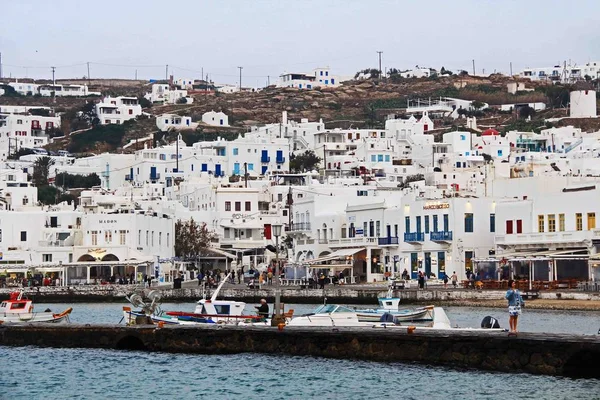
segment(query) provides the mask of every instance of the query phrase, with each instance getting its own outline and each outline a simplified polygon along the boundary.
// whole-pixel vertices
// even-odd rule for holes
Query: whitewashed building
[[[197,128],[198,123],[193,123],[191,117],[187,116],[181,116],[174,114],[163,114],[156,117],[156,125],[158,129],[162,131],[179,130],[192,130]]]
[[[95,112],[101,124],[121,124],[127,120],[134,119],[142,114],[142,110],[138,100],[136,97],[106,97],[99,103],[95,104]]]
[[[202,115],[202,122],[209,125],[218,126],[229,126],[228,117],[225,113],[221,112],[216,112],[213,110],[209,111],[211,112],[207,112]]]

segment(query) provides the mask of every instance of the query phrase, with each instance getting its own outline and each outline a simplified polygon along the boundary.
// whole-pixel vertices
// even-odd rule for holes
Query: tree
[[[201,257],[209,254],[208,250],[211,246],[211,243],[215,237],[214,233],[209,231],[206,223],[202,223],[202,225],[198,225],[192,218],[188,221],[184,221],[178,220],[175,225],[175,255],[185,260],[197,260]]]
[[[153,104],[152,103],[152,102],[144,97],[140,96],[138,99],[139,103],[142,108],[151,108]]]
[[[53,186],[47,185],[39,186],[37,189],[38,193],[38,202],[44,205],[53,205],[58,202],[60,193],[59,189]]]
[[[524,107],[520,107],[518,111],[519,115],[520,118],[524,118],[525,119],[529,117],[533,117],[535,114],[535,109],[529,106],[522,106]]]
[[[483,102],[475,100],[475,101],[472,102],[471,105],[472,106],[474,110],[478,110],[482,108],[485,104]]]
[[[184,97],[180,97],[182,98],[177,99],[177,104],[187,104],[187,99]]]
[[[293,172],[298,173],[315,170],[321,162],[321,158],[316,155],[312,150],[308,150],[302,154],[298,155],[292,155],[290,158],[290,170]]]
[[[48,181],[50,168],[54,164],[54,160],[47,156],[38,157],[34,163],[33,167],[33,171],[32,180],[34,185],[38,187],[48,185]]]
[[[57,174],[55,180],[55,185],[63,187],[68,189],[71,188],[81,188],[88,189],[101,184],[101,180],[96,173],[93,173],[88,175],[72,174],[62,172]]]

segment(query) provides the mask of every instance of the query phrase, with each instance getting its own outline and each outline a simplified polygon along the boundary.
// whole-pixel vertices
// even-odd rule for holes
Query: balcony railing
[[[285,163],[285,157],[280,157],[282,158],[276,158],[276,163]]]
[[[160,179],[160,173],[156,173],[154,174],[150,174],[150,180],[156,180]]]
[[[261,163],[266,163],[270,162],[270,157],[268,156],[261,156]]]
[[[132,176],[128,174],[128,175],[125,176],[125,180],[128,181],[133,181],[133,177]]]
[[[290,231],[309,231],[311,230],[311,226],[310,222],[307,222],[303,223],[295,223],[291,224]]]
[[[430,235],[430,240],[433,241],[452,241],[453,236],[453,232],[451,231],[442,231],[440,232],[431,232]]]
[[[424,233],[420,232],[414,232],[410,233],[406,232],[408,233],[404,233],[404,242],[413,242],[411,243],[418,242],[423,242],[424,240]]]
[[[38,241],[39,247],[65,247],[65,241],[63,240],[56,240],[52,241]]]
[[[326,238],[324,239],[318,239],[318,243],[321,244],[327,244],[329,243],[327,239]]]
[[[382,246],[387,245],[398,245],[399,243],[398,237],[385,237],[383,238],[379,238],[378,241],[378,245]]]

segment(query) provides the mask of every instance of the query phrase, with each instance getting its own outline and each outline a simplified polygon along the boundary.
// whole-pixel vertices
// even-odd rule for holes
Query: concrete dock
[[[361,328],[313,328],[285,327],[282,331],[269,327],[249,327],[214,325],[187,327],[175,327],[103,325],[60,325],[38,324],[12,325],[0,325],[0,346],[33,346],[67,348],[94,348],[205,354],[229,354],[245,352],[367,360],[383,362],[417,362],[426,364],[507,372],[525,372],[536,374],[591,378],[600,378],[600,337],[592,336],[521,333],[515,337],[503,332],[427,331],[417,329],[411,334],[405,329]]]

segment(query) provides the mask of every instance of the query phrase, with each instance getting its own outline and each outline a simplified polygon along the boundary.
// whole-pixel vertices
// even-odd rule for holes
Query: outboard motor
[[[496,329],[500,328],[500,326],[499,322],[496,318],[489,316],[485,316],[487,317],[484,317],[481,323],[481,328],[486,329]]]
[[[380,322],[385,323],[394,323],[395,317],[390,313],[384,313],[380,318]]]

